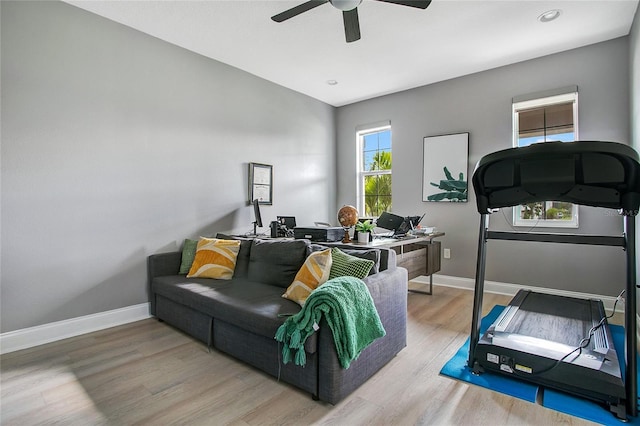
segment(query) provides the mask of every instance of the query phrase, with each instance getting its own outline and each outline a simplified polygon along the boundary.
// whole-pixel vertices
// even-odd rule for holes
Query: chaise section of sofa
[[[376,271],[363,280],[368,288],[386,332],[385,336],[375,341],[363,351],[348,369],[343,369],[338,360],[331,330],[323,319],[319,329],[305,343],[307,362],[304,367],[282,363],[281,356],[282,346],[274,338],[276,331],[289,315],[297,313],[301,309],[299,305],[281,297],[308,256],[317,247],[306,240],[269,240],[236,238],[242,240],[233,278],[229,280],[190,278],[180,274],[181,252],[156,254],[149,257],[148,264],[151,313],[157,318],[189,334],[212,348],[219,350],[312,394],[314,398],[335,404],[355,390],[387,363],[406,345],[406,329],[407,271],[396,266],[395,251],[376,248]],[[342,246],[343,250],[359,250],[352,246]],[[363,253],[361,257],[370,257],[371,253]]]

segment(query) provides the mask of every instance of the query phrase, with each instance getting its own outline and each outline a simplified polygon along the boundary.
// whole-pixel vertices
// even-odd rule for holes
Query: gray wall
[[[148,254],[178,249],[184,238],[211,235],[217,231],[248,232],[254,215],[247,205],[247,162],[274,164],[274,205],[262,208],[265,222],[278,215],[296,215],[300,224],[333,219],[335,212],[335,110],[330,106],[69,5],[57,2],[1,2],[2,99],[1,194],[1,332],[5,332],[146,302],[146,258]]]
[[[442,238],[443,246],[451,249],[451,260],[443,259],[441,274],[469,278],[474,278],[479,220],[473,194],[467,204],[429,203],[421,201],[423,136],[470,131],[469,173],[473,172],[474,165],[485,154],[512,146],[511,100],[514,96],[574,85],[579,87],[579,122],[580,138],[584,140],[606,140],[630,143],[629,98],[629,39],[625,37],[618,39],[374,99],[339,108],[337,114],[338,168],[338,205],[355,203],[355,130],[358,125],[391,119],[393,144],[393,212],[403,215],[427,213],[422,224],[436,226],[447,234]],[[494,242],[490,242],[486,276],[487,280],[610,295],[617,295],[624,285],[624,255],[620,249],[531,243]],[[575,232],[601,234],[622,233],[622,220],[612,211],[580,207],[580,228]],[[511,208],[491,216],[491,229],[510,230]]]
[[[471,132],[469,173],[481,155],[511,146],[510,100],[513,96],[575,84],[580,88],[580,138],[622,141],[640,147],[640,52],[637,14],[631,36],[355,104],[335,110],[324,104],[63,3],[1,1],[2,97],[0,231],[0,321],[3,332],[147,302],[145,261],[148,254],[178,249],[183,238],[222,232],[247,232],[254,217],[246,205],[247,163],[251,161],[274,164],[275,176],[274,205],[262,208],[265,222],[277,215],[296,215],[299,223],[308,224],[316,220],[335,221],[336,205],[355,203],[355,127],[361,124],[392,120],[394,151],[394,211],[400,214],[427,213],[424,224],[435,225],[447,233],[442,242],[452,250],[452,260],[443,260],[442,274],[472,278],[474,274],[478,220],[473,196],[468,204],[434,204],[421,202],[422,138],[427,135],[466,131]],[[623,276],[623,257],[616,249],[499,243],[491,245],[486,279],[615,295]],[[612,212],[580,207],[580,233],[621,233],[621,220]],[[500,212],[492,217],[492,229],[510,229]],[[512,266],[526,255],[528,260],[523,269]]]

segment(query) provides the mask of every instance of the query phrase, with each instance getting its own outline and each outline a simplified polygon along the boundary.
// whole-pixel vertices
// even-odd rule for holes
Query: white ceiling
[[[339,106],[509,64],[627,35],[639,0],[506,1],[486,0],[434,0],[426,10],[369,0],[365,0],[358,8],[362,39],[353,43],[345,43],[341,12],[327,3],[282,23],[272,22],[271,16],[304,2],[306,0],[233,0],[229,1],[143,0],[65,0],[69,3],[179,46],[230,65],[335,106]],[[540,23],[536,17],[551,9],[561,9],[560,19],[547,23]],[[327,80],[336,80],[338,84],[330,87]]]

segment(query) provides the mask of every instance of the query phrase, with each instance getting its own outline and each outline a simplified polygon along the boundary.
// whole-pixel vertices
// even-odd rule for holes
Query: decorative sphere
[[[341,226],[346,227],[350,227],[354,225],[358,222],[358,212],[356,208],[349,205],[345,205],[339,210],[338,215],[338,220]]]

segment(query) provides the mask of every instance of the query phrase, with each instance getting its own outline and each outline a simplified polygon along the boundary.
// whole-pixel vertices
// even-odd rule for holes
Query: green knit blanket
[[[317,328],[323,315],[332,331],[338,358],[343,368],[347,369],[352,361],[358,358],[361,352],[376,339],[386,334],[368,289],[363,281],[357,278],[344,276],[332,279],[323,284],[312,292],[306,301],[301,311],[287,319],[278,329],[275,336],[276,340],[283,343],[283,363],[287,364],[294,358],[296,365],[304,366],[306,362],[306,356],[304,348],[305,341]]]

